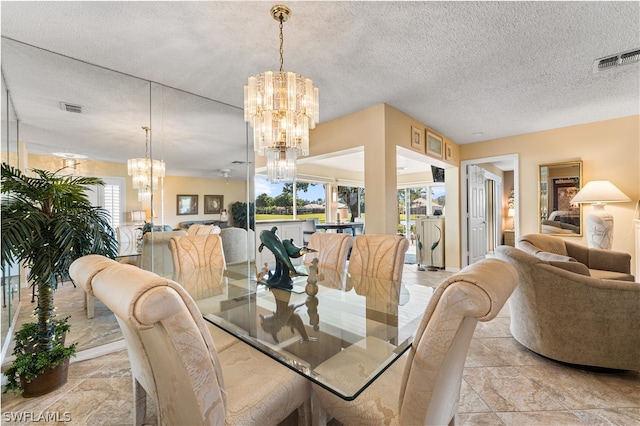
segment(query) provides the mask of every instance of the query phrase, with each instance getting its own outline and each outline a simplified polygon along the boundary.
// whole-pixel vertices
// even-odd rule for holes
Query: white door
[[[468,179],[468,202],[467,206],[468,234],[468,248],[469,264],[474,263],[484,258],[487,252],[486,196],[485,192],[484,169],[474,165],[468,165],[467,173]]]

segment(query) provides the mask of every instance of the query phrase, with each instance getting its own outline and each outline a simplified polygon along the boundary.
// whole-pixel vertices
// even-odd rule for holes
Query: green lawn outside
[[[293,220],[293,215],[264,214],[255,214],[255,221],[270,220]],[[303,220],[317,218],[319,223],[325,223],[325,213],[311,213],[309,214],[298,214],[297,217],[298,220]]]

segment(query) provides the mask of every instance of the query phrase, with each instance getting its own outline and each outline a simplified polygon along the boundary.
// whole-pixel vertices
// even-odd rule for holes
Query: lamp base
[[[600,204],[594,204],[592,209],[587,215],[585,219],[585,224],[588,246],[590,248],[597,248],[611,250],[612,248],[613,236],[613,228],[614,224],[612,215],[604,209],[604,205]]]

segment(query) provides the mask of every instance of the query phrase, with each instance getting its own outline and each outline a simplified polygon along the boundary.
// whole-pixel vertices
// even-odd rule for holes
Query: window
[[[101,179],[105,182],[105,186],[96,186],[91,190],[87,194],[92,205],[101,207],[109,212],[111,220],[111,225],[114,229],[124,223],[123,219],[124,215],[123,207],[124,205],[124,178],[104,177]]]

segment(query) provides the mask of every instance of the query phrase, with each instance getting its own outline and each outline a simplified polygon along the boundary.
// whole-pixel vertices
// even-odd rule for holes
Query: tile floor
[[[511,336],[509,330],[509,310],[507,306],[495,319],[488,323],[479,323],[470,348],[463,378],[458,420],[460,425],[622,425],[640,425],[640,372],[607,372],[582,369],[563,365],[537,355],[520,346]],[[68,383],[59,390],[38,398],[28,399],[13,395],[2,395],[2,424],[132,425],[132,387],[126,351],[122,351],[70,364]],[[416,265],[405,265],[405,281],[435,287],[449,272],[418,272]],[[88,339],[88,346],[105,339],[92,337],[92,321],[78,313],[76,327],[81,329],[78,339]],[[97,310],[96,335],[116,337],[118,332],[109,327],[109,313]],[[23,415],[38,416],[44,415],[58,415],[58,421],[18,421],[15,416]],[[60,291],[70,293],[64,298],[77,308],[82,292],[69,286]]]

